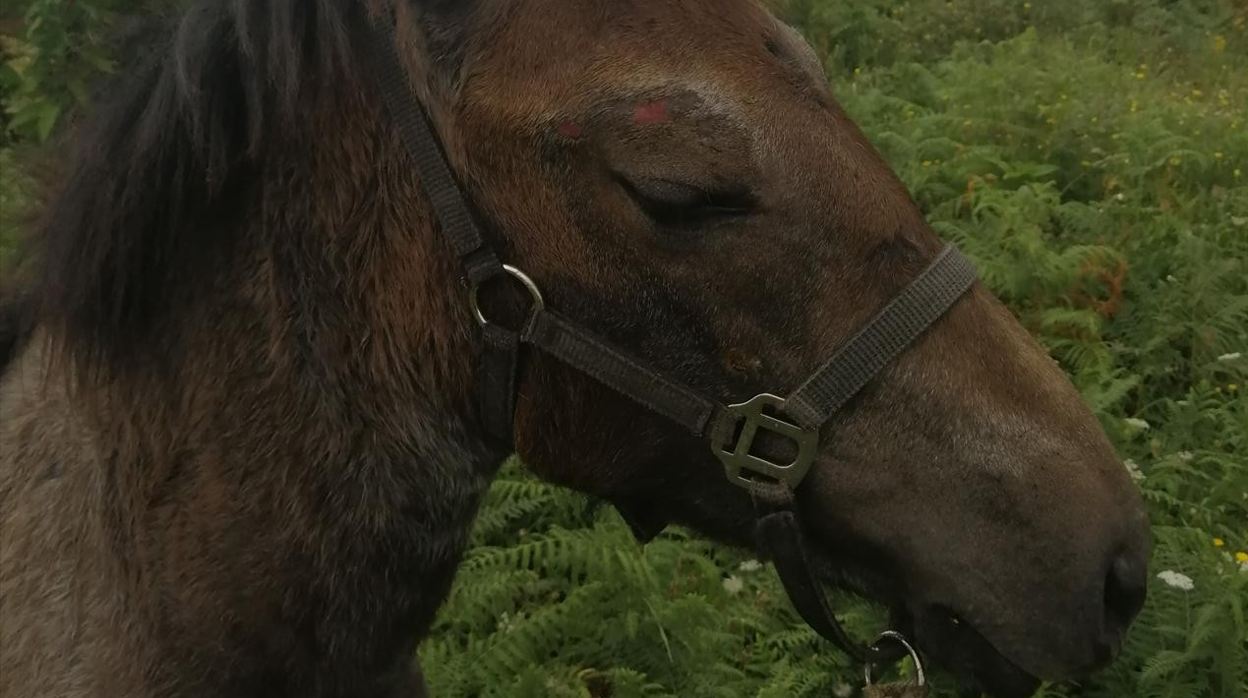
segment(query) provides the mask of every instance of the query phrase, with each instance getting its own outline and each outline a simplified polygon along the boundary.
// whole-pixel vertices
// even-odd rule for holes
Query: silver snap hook
[[[897,643],[906,650],[913,662],[916,670],[917,687],[926,687],[926,682],[924,669],[918,653],[901,632],[891,631],[882,632],[873,643],[873,647],[877,647],[881,642],[887,640]],[[866,662],[864,669],[864,678],[867,686],[874,686],[873,671],[873,666],[871,662]]]

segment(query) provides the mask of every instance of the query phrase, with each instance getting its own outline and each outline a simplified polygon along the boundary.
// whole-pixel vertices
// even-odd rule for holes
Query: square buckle
[[[767,407],[777,413],[783,413],[785,400],[775,395],[762,393],[744,403],[727,406],[727,414],[735,430],[736,425],[745,420],[735,443],[728,444],[712,443],[712,450],[724,465],[729,482],[750,489],[769,480],[785,484],[791,489],[795,489],[805,477],[815,459],[819,434],[764,412]],[[778,463],[750,452],[760,429],[782,437],[796,445],[797,454],[791,463]]]

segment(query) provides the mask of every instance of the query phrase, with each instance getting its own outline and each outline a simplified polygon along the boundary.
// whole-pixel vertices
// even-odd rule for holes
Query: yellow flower
[[[1248,563],[1248,553],[1241,551],[1236,553],[1235,557],[1236,561],[1242,564],[1244,563]]]
[[[1218,151],[1214,153],[1214,157],[1216,160],[1220,160],[1224,158],[1224,153],[1220,151]]]
[[[1238,391],[1239,386],[1235,383],[1230,383],[1227,387],[1229,392],[1234,392]]]
[[[1220,538],[1214,538],[1213,543],[1214,547],[1222,547],[1225,545],[1225,541]]]

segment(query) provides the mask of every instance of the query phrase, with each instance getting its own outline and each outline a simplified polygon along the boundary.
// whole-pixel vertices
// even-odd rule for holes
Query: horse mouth
[[[1029,698],[1040,688],[1041,680],[1018,666],[975,629],[973,625],[960,619],[947,609],[939,606],[930,606],[910,615],[910,630],[920,650],[937,665],[954,673],[960,681],[995,698]]]
[[[1041,679],[1020,667],[989,641],[970,623],[961,619],[949,608],[937,605],[914,606],[895,594],[879,593],[878,589],[889,589],[891,585],[870,583],[871,576],[859,570],[850,573],[842,566],[834,566],[821,554],[821,575],[827,583],[885,604],[890,607],[890,627],[911,639],[926,661],[953,674],[964,688],[975,689],[992,698],[1028,698],[1036,693],[1042,683]]]

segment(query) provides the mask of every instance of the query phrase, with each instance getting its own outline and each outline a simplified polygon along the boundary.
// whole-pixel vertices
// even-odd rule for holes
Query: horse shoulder
[[[48,361],[43,342],[33,338],[15,351],[0,376],[0,695],[33,698],[94,698],[106,684],[110,694],[143,697],[138,680],[137,656],[120,637],[115,619],[121,616],[120,597],[100,581],[111,576],[101,520],[100,463],[87,429],[75,418],[65,383]]]

